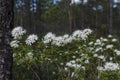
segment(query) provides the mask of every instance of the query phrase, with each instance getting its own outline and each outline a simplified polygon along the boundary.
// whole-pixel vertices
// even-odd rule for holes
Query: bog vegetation
[[[15,14],[14,20],[15,26],[19,26],[14,28],[12,32],[13,40],[10,44],[13,50],[14,54],[14,66],[13,70],[14,80],[120,80],[120,39],[119,41],[120,33],[120,0],[15,0],[15,6],[14,10]]]
[[[71,34],[67,34],[59,36],[51,32],[49,32],[45,35],[28,34],[26,30],[20,26],[15,28],[12,31],[13,40],[10,44],[13,49],[14,55],[13,54],[14,60],[14,66],[13,70],[14,80],[120,80],[120,41],[117,37],[113,35],[109,35],[104,37],[100,37],[96,36],[94,30],[92,30],[88,28],[81,30],[77,30],[75,31]]]

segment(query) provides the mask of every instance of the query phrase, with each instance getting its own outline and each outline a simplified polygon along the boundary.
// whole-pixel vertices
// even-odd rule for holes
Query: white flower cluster
[[[113,42],[117,42],[117,39],[113,38],[112,41]]]
[[[113,47],[113,45],[111,44],[107,45],[106,44],[106,49],[112,49]]]
[[[71,42],[72,40],[72,38],[67,34],[63,36],[57,36],[59,37],[55,36],[56,35],[50,32],[44,36],[43,42],[46,44],[51,43],[53,45],[60,46],[64,46],[66,44]]]
[[[33,59],[33,53],[32,52],[28,52],[27,55],[27,56],[29,59]]]
[[[43,42],[46,44],[51,43],[53,45],[59,46],[63,46],[67,44],[73,42],[71,41],[80,40],[86,40],[88,37],[92,32],[92,30],[90,29],[86,29],[82,30],[78,30],[74,31],[72,35],[64,34],[66,35],[60,36],[54,36],[56,35],[51,32],[47,33],[44,37]]]
[[[73,39],[77,40],[82,39],[82,40],[86,40],[88,37],[92,32],[92,30],[90,29],[85,29],[83,30],[78,30],[74,31],[72,35]]]
[[[108,40],[108,39],[101,37],[99,40],[98,38],[94,44],[96,46],[101,46],[101,47],[105,45],[105,44]]]
[[[99,38],[101,39],[96,39],[96,41],[94,42],[92,41],[87,44],[91,47],[89,47],[90,51],[91,53],[91,51],[95,52],[99,52],[104,50],[103,47],[104,45],[105,47],[105,41],[107,41],[107,39]]]
[[[120,55],[120,50],[115,49],[114,52],[118,55]]]
[[[80,3],[80,0],[71,0],[71,4],[75,4],[73,3],[78,4]]]
[[[44,41],[42,42],[46,43],[44,44],[52,42],[55,38],[55,34],[54,34],[51,32],[47,33],[44,37]]]
[[[112,35],[108,35],[108,38],[112,38],[113,36]]]
[[[20,26],[17,27],[12,30],[12,35],[14,39],[21,39],[22,38],[22,34],[23,36],[26,32],[26,30],[25,30]]]
[[[85,64],[88,64],[89,62],[88,58],[87,60],[84,61]]]
[[[93,57],[94,57],[104,62],[106,61],[106,57],[103,55],[94,54]]]
[[[119,70],[120,68],[119,64],[117,63],[110,62],[106,62],[104,66],[103,67],[99,66],[96,68],[99,70],[108,71],[112,71]]]
[[[14,40],[10,42],[10,46],[14,48],[20,47],[19,46],[19,41],[15,40]]]
[[[59,36],[54,39],[52,43],[54,45],[59,46],[63,46],[67,44],[72,42],[72,38],[68,35],[67,34],[63,36]]]
[[[103,52],[105,51],[109,52],[107,51],[110,50],[110,49],[115,51],[111,52],[111,53],[115,53],[118,57],[120,54],[120,50],[116,49],[115,42],[118,41],[118,40],[111,35],[108,35],[108,38],[105,38],[101,37],[98,39],[97,39],[94,41],[89,42],[88,45],[89,52],[93,53],[93,57],[103,61],[104,63],[107,59],[108,58],[111,56],[105,56],[107,55]],[[104,54],[99,54],[102,53]],[[110,60],[112,61],[111,58]]]
[[[111,69],[111,71],[114,70],[119,70],[119,64],[117,63],[110,62],[106,62],[106,64],[104,66],[104,70],[110,71]]]
[[[100,55],[99,57],[98,55],[98,58],[104,60],[105,58],[105,56],[104,55]]]
[[[119,70],[119,64],[117,63],[110,62],[106,62],[104,66],[104,70],[110,71],[115,70]]]
[[[34,34],[30,35],[29,35],[25,42],[26,42],[27,45],[31,45],[37,41],[38,40],[38,36]]]
[[[113,49],[115,48],[114,44],[117,40],[117,39],[112,37],[112,35],[109,35],[108,38],[104,38],[102,37],[98,39],[97,38],[95,42],[92,41],[87,44],[91,47],[89,47],[90,51],[99,52],[101,51],[102,53],[104,50]],[[118,52],[117,50],[116,52]],[[112,43],[113,43],[113,44],[112,45]]]
[[[66,65],[67,67],[74,68],[78,69],[81,68],[81,65],[76,63],[76,61],[74,60],[72,60],[66,63]]]
[[[71,4],[78,4],[82,3],[82,0],[71,0]],[[84,4],[88,2],[88,0],[83,0],[83,2]]]

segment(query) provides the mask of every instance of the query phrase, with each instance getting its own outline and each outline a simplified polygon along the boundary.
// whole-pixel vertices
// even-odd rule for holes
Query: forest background
[[[119,32],[120,27],[118,26],[120,26],[119,21],[120,23],[120,1],[118,0],[78,0],[15,0],[15,5],[14,10],[15,14],[14,23],[15,26],[22,26],[30,33],[44,34],[47,32],[53,32],[59,35],[60,34],[70,33],[77,29],[83,29],[88,28],[93,29],[96,33],[98,35],[104,35],[109,33],[110,34],[118,34],[116,35],[120,36],[120,30]]]

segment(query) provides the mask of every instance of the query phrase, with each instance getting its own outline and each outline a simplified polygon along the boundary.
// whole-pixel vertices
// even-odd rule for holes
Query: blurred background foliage
[[[49,31],[55,32],[57,34],[71,33],[73,31],[77,29],[81,29],[90,28],[96,31],[98,35],[104,35],[109,33],[112,34],[118,34],[116,35],[120,36],[120,23],[119,25],[120,19],[120,4],[119,0],[88,0],[85,2],[83,2],[87,0],[80,0],[82,2],[78,3],[72,3],[71,5],[71,0],[15,0],[15,5],[14,9],[15,13],[15,19],[14,17],[15,26],[22,26],[25,28],[26,28],[29,33],[36,33],[43,34]]]

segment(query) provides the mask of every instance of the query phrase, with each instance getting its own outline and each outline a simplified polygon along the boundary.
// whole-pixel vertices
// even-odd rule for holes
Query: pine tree
[[[11,49],[9,44],[10,42],[11,34],[11,30],[13,26],[13,0],[0,0],[0,80],[12,80],[12,63],[13,61]]]

